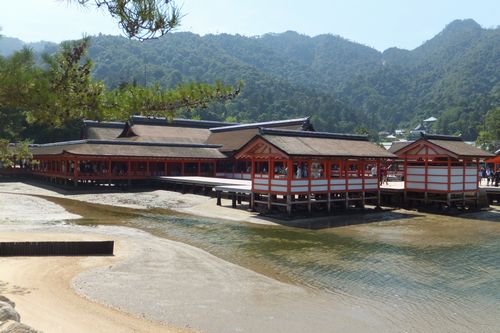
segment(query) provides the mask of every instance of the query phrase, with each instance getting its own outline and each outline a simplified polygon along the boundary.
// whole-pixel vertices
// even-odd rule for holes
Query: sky
[[[190,31],[201,35],[223,33],[256,36],[271,32],[278,33],[290,30],[312,36],[329,33],[369,46],[381,51],[391,47],[414,49],[440,32],[447,24],[456,19],[472,18],[484,28],[494,28],[500,25],[500,0],[309,0],[305,1],[287,0],[179,0],[175,2],[182,7],[182,24],[178,31]],[[84,35],[109,34],[117,35],[121,33],[116,22],[104,10],[98,10],[91,6],[85,8],[78,5],[75,0],[0,0],[0,33],[5,36],[16,37],[29,43],[42,40],[58,42],[64,40],[80,38]]]

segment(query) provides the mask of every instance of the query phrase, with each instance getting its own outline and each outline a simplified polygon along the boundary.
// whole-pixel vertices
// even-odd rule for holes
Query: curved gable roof
[[[444,150],[446,154],[452,157],[461,158],[467,157],[471,158],[478,157],[484,158],[493,156],[493,155],[483,150],[468,144],[463,141],[461,137],[455,136],[422,134],[421,138],[393,152],[399,156],[404,156],[408,152],[422,144],[427,142]]]
[[[261,138],[289,156],[306,156],[329,157],[344,157],[367,158],[395,158],[395,155],[369,141],[366,136],[320,132],[287,131],[271,129],[261,129],[259,134],[240,150],[237,155],[243,154],[246,147],[249,147],[254,140]]]
[[[213,128],[209,129],[211,133],[206,142],[212,144],[221,144],[222,146],[221,151],[226,152],[233,152],[238,150],[253,138],[259,132],[262,127],[301,131],[315,131],[310,121],[310,118],[306,117],[307,118],[301,118],[286,120],[275,121],[256,123],[245,124]]]

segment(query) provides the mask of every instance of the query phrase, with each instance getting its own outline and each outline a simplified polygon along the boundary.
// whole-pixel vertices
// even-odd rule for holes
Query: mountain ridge
[[[202,36],[187,32],[171,33],[159,39],[142,43],[121,37],[101,35],[93,37],[89,54],[95,64],[94,77],[105,82],[106,86],[113,88],[128,83],[150,84],[157,83],[168,89],[182,82],[198,81],[212,82],[218,79],[229,85],[241,80],[246,83],[241,95],[234,102],[211,106],[207,109],[186,111],[183,115],[216,120],[247,121],[262,121],[309,115],[318,123],[318,129],[345,132],[392,130],[402,127],[410,128],[429,116],[439,117],[435,130],[448,134],[463,134],[466,139],[475,139],[481,128],[481,123],[490,108],[499,105],[500,93],[500,28],[486,30],[472,20],[454,20],[434,37],[413,50],[390,48],[383,52],[332,34],[324,34],[312,37],[295,32],[271,33],[256,37],[223,34]],[[54,46],[47,43],[46,49]]]

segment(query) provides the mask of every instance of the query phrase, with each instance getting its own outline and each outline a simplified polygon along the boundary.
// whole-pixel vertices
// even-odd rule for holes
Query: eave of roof
[[[176,147],[201,148],[220,148],[222,145],[212,144],[183,143],[170,143],[154,142],[134,141],[112,140],[103,140],[88,139],[84,140],[78,140],[59,142],[43,144],[33,144],[29,146],[31,147],[38,148],[49,147],[64,146],[80,144],[104,144],[108,145],[131,146],[137,146]]]
[[[237,130],[257,128],[266,127],[272,127],[288,125],[309,124],[309,117],[304,118],[300,118],[285,120],[274,121],[255,123],[234,125],[210,128],[210,131],[215,133],[218,132],[232,131]]]
[[[350,134],[335,133],[325,132],[314,132],[304,131],[288,130],[267,128],[261,127],[259,131],[261,135],[274,135],[279,136],[302,137],[322,138],[331,139],[340,139],[360,141],[369,141],[368,136],[364,135]]]
[[[240,123],[222,122],[218,121],[198,120],[175,118],[170,120],[166,118],[158,117],[160,118],[152,117],[136,116],[132,116],[129,120],[130,125],[138,124],[143,125],[168,126],[184,127],[199,128],[203,128],[207,129],[215,127],[240,125],[238,124]]]
[[[101,121],[87,120],[83,120],[84,126],[87,127],[109,128],[123,128],[125,124],[125,122],[111,121]]]
[[[435,134],[421,133],[421,138],[429,140],[437,140],[456,141],[462,141],[463,143],[463,139],[459,136],[444,135],[440,134]]]

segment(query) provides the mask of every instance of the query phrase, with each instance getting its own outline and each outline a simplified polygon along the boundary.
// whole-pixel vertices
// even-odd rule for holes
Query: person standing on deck
[[[375,165],[371,168],[370,173],[371,171],[371,176],[375,178],[376,176],[377,178],[377,166]]]
[[[492,176],[493,172],[492,172],[491,168],[488,167],[486,170],[486,172],[487,186],[491,185],[490,184],[491,181],[492,183]]]

